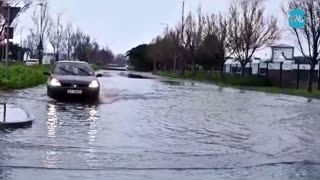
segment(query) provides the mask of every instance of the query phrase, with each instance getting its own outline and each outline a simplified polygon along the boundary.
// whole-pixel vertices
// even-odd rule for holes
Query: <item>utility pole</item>
[[[166,29],[164,30],[168,31],[169,29],[169,24],[167,23],[159,23],[162,25],[166,27]]]
[[[185,1],[183,0],[182,5],[182,17],[181,15],[182,21],[181,20],[182,24],[182,27],[181,32],[182,30],[181,35],[181,42],[183,42],[184,34],[183,36],[184,28],[184,17],[185,5]]]
[[[180,65],[179,70],[180,68],[180,76],[184,76],[184,69],[183,65],[184,67],[183,56],[183,50],[182,50],[184,42],[184,18],[185,4],[185,0],[183,0],[182,3],[182,8],[181,23],[181,50]]]

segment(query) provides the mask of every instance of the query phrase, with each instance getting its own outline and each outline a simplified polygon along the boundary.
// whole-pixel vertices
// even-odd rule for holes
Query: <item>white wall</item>
[[[51,64],[51,60],[52,62],[54,60],[54,56],[52,55],[44,55],[43,60],[43,64]]]
[[[273,51],[273,61],[275,62],[279,61],[283,61],[282,57],[281,57],[284,52],[285,57],[290,59],[293,58],[293,49],[291,48],[275,48]]]

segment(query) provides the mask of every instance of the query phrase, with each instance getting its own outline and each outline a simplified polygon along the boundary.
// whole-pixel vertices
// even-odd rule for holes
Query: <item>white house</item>
[[[54,64],[55,62],[55,57],[53,53],[46,53],[45,55],[44,53],[43,60],[43,64]]]
[[[51,64],[55,63],[55,62],[54,58],[55,60],[54,54],[50,53],[46,53],[45,55],[44,53],[43,60],[42,64]],[[29,60],[35,60],[37,59],[33,59],[30,57],[30,53],[25,53],[24,56],[24,60],[23,58],[24,62],[25,62]]]

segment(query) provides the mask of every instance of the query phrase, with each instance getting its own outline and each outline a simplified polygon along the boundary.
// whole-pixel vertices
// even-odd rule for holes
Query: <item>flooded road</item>
[[[256,179],[320,179],[320,101],[297,97],[239,90],[198,83],[184,82],[175,82],[157,79],[132,79],[121,76],[119,72],[104,72],[104,77],[100,79],[102,88],[100,102],[96,104],[60,103],[46,97],[46,88],[41,87],[0,95],[0,102],[6,96],[9,101],[20,105],[34,115],[36,120],[32,128],[26,129],[0,131],[0,179],[25,180],[89,179],[142,180],[146,179],[177,180],[190,180],[239,178]]]

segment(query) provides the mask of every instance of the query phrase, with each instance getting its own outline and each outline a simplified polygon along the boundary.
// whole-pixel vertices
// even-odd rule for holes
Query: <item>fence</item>
[[[295,64],[291,62],[283,62],[279,63],[248,63],[245,68],[245,75],[253,75],[266,76],[272,83],[274,85],[278,86],[282,88],[294,88],[298,89],[303,88],[307,88],[309,77],[309,71],[311,66],[307,64]],[[241,74],[242,70],[240,63],[233,63],[231,64],[225,64],[225,73],[234,74]],[[319,67],[320,65],[316,65],[314,72],[314,76],[312,77],[313,81],[313,86],[320,90],[320,82]]]

